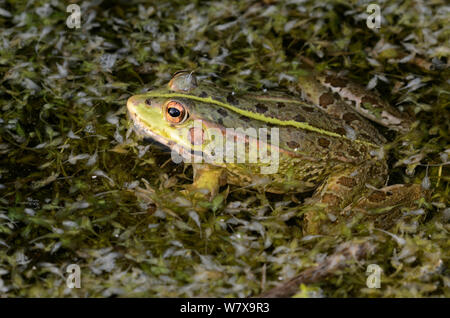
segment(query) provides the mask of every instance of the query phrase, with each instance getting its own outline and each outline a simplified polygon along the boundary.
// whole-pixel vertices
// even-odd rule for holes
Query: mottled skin
[[[412,121],[374,95],[367,92],[362,88],[341,78],[331,75],[315,77],[311,75],[299,78],[299,97],[281,93],[253,94],[236,94],[204,81],[199,84],[191,73],[181,72],[175,74],[167,87],[131,97],[127,104],[128,110],[138,132],[145,136],[151,137],[175,150],[187,158],[191,150],[196,154],[202,153],[212,137],[205,133],[200,140],[195,141],[187,135],[179,136],[181,128],[192,129],[194,120],[201,119],[204,133],[207,128],[216,128],[225,134],[225,128],[279,128],[279,147],[275,147],[269,138],[267,144],[270,151],[279,151],[279,168],[276,174],[260,174],[261,163],[218,162],[194,164],[194,182],[190,190],[200,190],[212,197],[217,193],[220,186],[227,183],[243,186],[255,186],[274,193],[302,192],[315,190],[313,196],[306,202],[312,206],[319,206],[329,213],[337,215],[347,210],[351,202],[352,208],[362,210],[366,207],[374,208],[399,204],[410,204],[422,195],[419,185],[396,185],[376,190],[384,185],[387,177],[386,159],[379,155],[381,147],[387,141],[367,118],[394,130],[402,132],[407,131]],[[174,124],[167,112],[170,101],[179,106],[187,114],[182,122]],[[306,216],[307,233],[318,232],[321,222],[315,219],[315,213],[309,212]],[[256,138],[237,133],[226,137],[249,144],[256,143]]]

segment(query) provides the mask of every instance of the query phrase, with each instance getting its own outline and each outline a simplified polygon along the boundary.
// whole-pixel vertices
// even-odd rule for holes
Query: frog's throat
[[[367,141],[363,140],[356,139],[352,139],[344,135],[339,134],[334,132],[322,129],[312,126],[305,122],[299,122],[292,120],[282,120],[275,118],[271,117],[267,117],[261,114],[241,109],[230,104],[219,101],[214,99],[210,96],[206,97],[201,97],[193,95],[184,94],[178,93],[167,93],[149,92],[145,95],[150,97],[167,98],[175,98],[173,97],[185,98],[202,102],[206,103],[210,103],[227,108],[237,113],[253,119],[258,120],[276,125],[283,126],[291,126],[302,129],[319,133],[320,134],[343,139],[349,140],[353,142],[364,144],[373,147],[378,147],[377,145]]]

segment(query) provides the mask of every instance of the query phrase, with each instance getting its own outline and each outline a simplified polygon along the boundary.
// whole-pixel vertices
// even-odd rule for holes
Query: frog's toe
[[[370,209],[382,207],[386,207],[399,205],[411,207],[415,205],[416,201],[422,198],[428,199],[431,191],[422,189],[421,184],[396,184],[394,185],[388,186],[381,189],[376,189],[372,190],[366,195],[357,201],[353,208],[358,209]]]
[[[322,204],[315,203],[311,203],[304,207],[305,211],[304,213],[302,229],[303,235],[317,235],[322,233],[326,233],[327,231],[323,229],[324,225],[331,224],[335,223],[336,219],[335,214],[327,207]]]
[[[188,186],[184,186],[184,189],[180,191],[184,196],[193,200],[198,201],[210,201],[214,198],[215,194],[210,191],[209,189],[205,188],[200,188],[196,187],[193,185],[186,185]]]

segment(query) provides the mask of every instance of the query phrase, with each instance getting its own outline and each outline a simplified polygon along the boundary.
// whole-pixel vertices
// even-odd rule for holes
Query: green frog
[[[305,203],[308,207],[315,207],[327,213],[317,213],[310,209],[305,216],[305,228],[308,233],[320,232],[322,222],[335,221],[354,210],[365,211],[400,205],[411,205],[425,194],[419,184],[400,184],[385,186],[388,174],[384,147],[387,139],[373,126],[372,121],[403,134],[411,128],[412,119],[388,104],[378,95],[335,74],[317,75],[310,71],[298,79],[298,93],[266,92],[262,93],[238,92],[218,87],[206,79],[199,80],[191,71],[181,71],[174,74],[167,86],[130,97],[127,103],[128,112],[136,131],[141,135],[152,138],[170,148],[174,159],[192,164],[194,169],[194,180],[188,189],[210,198],[216,196],[220,187],[226,184],[257,188],[274,193],[299,193],[311,191],[312,195]]]

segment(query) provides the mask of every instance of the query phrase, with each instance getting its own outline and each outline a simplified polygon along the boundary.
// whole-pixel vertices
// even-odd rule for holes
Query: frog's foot
[[[195,200],[207,200],[211,201],[218,193],[220,187],[224,181],[222,168],[206,164],[193,164],[194,172],[194,181],[192,185],[185,186],[185,189],[181,191],[184,195],[191,198]]]
[[[403,132],[408,132],[413,121],[407,115],[402,113],[383,100],[377,93],[369,91],[363,87],[343,77],[331,73],[326,75],[300,77],[299,82],[300,87],[310,101],[327,113],[331,115],[345,120],[352,128],[360,122],[364,126],[364,121],[358,120],[353,124],[354,119],[359,119],[352,111],[357,113],[362,116],[380,124],[393,130]],[[363,131],[367,127],[357,127],[359,131]]]
[[[345,209],[346,214],[353,215],[355,212],[364,215],[364,219],[373,220],[376,226],[385,229],[392,227],[399,219],[403,215],[402,212],[405,208],[416,209],[420,207],[420,200],[423,199],[428,200],[431,192],[422,188],[420,184],[396,184],[379,189],[372,190],[368,192],[362,197]]]
[[[336,173],[330,176],[324,184],[316,190],[312,198],[307,201],[306,211],[304,215],[304,234],[317,234],[324,231],[320,228],[325,224],[336,221],[343,208],[351,202],[354,196],[362,191],[368,175],[383,175],[385,166],[375,164],[371,165],[364,165],[351,168]],[[378,183],[384,181],[380,179],[374,181]]]
[[[198,188],[191,184],[192,185],[185,185],[183,190],[179,192],[188,199],[192,201],[211,201],[214,197],[211,192],[207,189],[203,188]]]
[[[428,196],[428,191],[424,191],[420,184],[397,184],[378,189],[373,189],[354,203],[350,208],[353,210],[366,211],[386,207],[390,207],[398,205],[409,207],[416,205],[416,201],[421,198]]]
[[[383,184],[387,171],[386,163],[378,160],[373,161],[366,161],[361,165],[347,168],[330,175],[324,184],[316,190],[314,194],[308,203],[307,211],[304,215],[304,234],[315,234],[324,232],[320,227],[339,221],[343,214],[343,209],[355,200],[362,193],[366,192],[365,183],[377,185]]]
[[[343,208],[338,203],[326,205],[321,212],[316,208],[306,213],[305,219],[306,223],[304,232],[307,234],[316,234],[322,232],[322,227],[327,223],[341,221],[347,217],[360,213],[364,216],[364,219],[368,220],[372,219],[378,227],[387,229],[394,225],[400,216],[402,208],[418,208],[418,200],[429,197],[430,192],[422,189],[421,185],[417,184],[397,184],[378,189],[371,189],[367,191],[358,199]],[[323,217],[324,213],[329,217]]]
[[[380,97],[380,95],[375,92],[368,91],[365,87],[341,77],[338,77],[334,74],[330,74],[325,76],[319,76],[320,82],[334,93],[337,93],[347,104],[352,105],[357,112],[363,116],[384,126],[390,129],[404,133],[410,130],[412,122],[411,118],[390,105]]]
[[[377,144],[383,144],[386,140],[373,126],[368,124],[367,120],[350,105],[342,100],[338,95],[333,93],[330,89],[320,83],[315,76],[310,75],[306,76],[301,76],[299,79],[299,85],[302,92],[306,99],[322,111],[330,116],[340,120],[344,122],[346,126],[342,127],[335,127],[335,132],[341,135],[346,135],[351,132],[357,134],[354,136],[358,139],[376,143]]]

